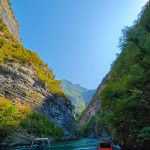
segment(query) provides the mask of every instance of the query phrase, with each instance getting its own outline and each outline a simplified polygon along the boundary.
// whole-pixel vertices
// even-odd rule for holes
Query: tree
[[[14,132],[14,130],[16,130],[19,125],[19,113],[16,108],[16,107],[11,104],[10,101],[3,98],[3,99],[0,100],[0,138],[5,137],[12,132]]]

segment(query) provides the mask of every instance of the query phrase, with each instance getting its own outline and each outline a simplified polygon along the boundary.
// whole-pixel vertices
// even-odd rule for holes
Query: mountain
[[[74,125],[73,107],[71,103],[64,94],[64,92],[59,88],[60,81],[56,80],[54,75],[52,71],[40,58],[36,53],[27,49],[21,45],[15,31],[17,30],[16,26],[16,22],[10,5],[9,0],[1,0],[0,3],[0,148],[2,145],[6,145],[30,144],[34,137],[45,137],[49,136],[57,140],[71,138],[73,134],[72,133],[75,123]]]
[[[120,39],[120,48],[121,52],[111,66],[111,69],[102,85],[98,88],[95,96],[90,103],[87,109],[81,116],[80,123],[83,125],[78,132],[83,136],[93,135],[96,136],[101,136],[105,132],[109,133],[112,137],[114,141],[121,144],[123,149],[149,150],[150,148],[149,141],[150,143],[150,78],[150,2],[149,0],[143,8],[137,19],[131,27],[126,27],[123,31],[122,36]],[[99,101],[99,106],[97,111],[91,109],[94,101]],[[88,110],[93,111],[88,114]]]
[[[78,84],[74,84],[71,82],[67,80],[63,79],[62,82],[62,83],[60,87],[64,92],[66,96],[70,99],[75,108],[75,113],[78,117],[84,109],[85,109],[89,102],[95,92],[95,90],[89,90],[83,87]]]

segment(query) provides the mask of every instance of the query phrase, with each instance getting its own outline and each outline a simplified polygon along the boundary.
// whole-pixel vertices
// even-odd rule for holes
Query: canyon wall
[[[96,113],[100,108],[100,97],[99,99],[100,92],[102,88],[108,77],[108,75],[106,75],[99,86],[98,87],[95,93],[87,107],[83,112],[81,115],[80,119],[78,120],[80,120],[80,124],[83,125],[89,122],[93,115],[94,116]]]

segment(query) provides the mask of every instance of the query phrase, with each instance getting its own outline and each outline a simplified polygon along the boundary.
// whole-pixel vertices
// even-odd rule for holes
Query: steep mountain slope
[[[94,94],[95,94],[96,90],[88,90],[84,92],[83,95],[86,106],[88,105],[90,101]]]
[[[71,101],[72,103],[75,107],[75,113],[78,117],[80,115],[83,110],[84,110],[86,106],[89,102],[91,98],[95,92],[95,90],[89,90],[83,87],[82,87],[78,84],[74,84],[71,82],[67,80],[62,80],[62,83],[60,87]]]
[[[123,30],[123,34],[120,40],[121,53],[113,64],[106,81],[100,91],[97,97],[100,101],[100,108],[87,124],[82,127],[82,131],[79,132],[85,135],[101,135],[103,130],[104,130],[111,134],[114,140],[118,143],[122,144],[123,148],[126,149],[146,150],[150,149],[150,144],[149,146],[150,138],[150,90],[150,0],[143,9],[134,25],[131,27],[127,27]]]
[[[100,85],[98,87],[96,91],[88,105],[84,111],[82,112],[80,117],[79,120],[81,126],[85,125],[86,123],[90,121],[93,116],[97,114],[96,113],[100,108],[100,104],[99,95],[103,86],[105,83],[108,77],[108,74],[102,81]]]
[[[15,132],[20,132],[19,130],[23,131],[22,135],[25,133],[35,136],[49,136],[59,138],[64,138],[59,136],[59,131],[63,137],[63,133],[58,129],[61,128],[64,130],[65,138],[71,138],[72,133],[72,129],[74,126],[74,119],[72,111],[73,108],[71,103],[66,97],[63,92],[59,87],[60,81],[56,80],[54,75],[52,71],[38,56],[35,52],[30,51],[23,47],[9,31],[7,27],[3,22],[3,17],[0,21],[0,103],[1,101],[0,110],[0,143],[8,144],[5,140],[11,134]],[[15,142],[16,136],[9,142],[10,145],[12,141]],[[51,125],[52,129],[45,128],[46,126]],[[22,113],[22,117],[19,116],[20,112],[28,112],[24,115],[26,113]],[[7,117],[6,113],[11,114],[11,116]],[[36,128],[40,130],[41,131],[36,131]],[[11,106],[12,104],[16,107]],[[32,109],[27,109],[30,107]],[[13,114],[16,112],[16,115]],[[31,128],[34,126],[35,128]],[[23,141],[20,142],[23,143]]]

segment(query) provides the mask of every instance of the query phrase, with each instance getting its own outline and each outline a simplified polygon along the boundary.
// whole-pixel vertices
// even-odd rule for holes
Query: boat
[[[107,142],[100,142],[98,145],[98,150],[114,150],[111,143]]]
[[[31,150],[50,150],[50,142],[48,138],[36,138],[32,141]]]
[[[115,145],[112,143],[108,141],[104,141],[106,140],[102,141],[98,144],[98,150],[121,150],[121,147],[119,145]]]

